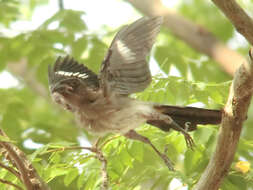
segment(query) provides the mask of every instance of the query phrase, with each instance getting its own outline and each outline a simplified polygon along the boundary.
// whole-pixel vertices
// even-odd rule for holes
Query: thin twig
[[[50,153],[60,151],[70,150],[74,150],[83,149],[88,150],[96,154],[95,158],[96,158],[100,161],[102,165],[101,169],[102,181],[101,190],[107,190],[109,187],[109,177],[107,171],[107,161],[103,154],[101,150],[101,147],[102,147],[111,140],[116,138],[119,136],[116,136],[109,139],[102,144],[102,146],[100,146],[100,148],[96,147],[88,147],[76,146],[70,147],[56,148],[48,150],[46,153]]]
[[[0,162],[0,167],[1,167],[7,170],[11,173],[15,175],[17,178],[21,180],[21,178],[20,173],[16,170],[8,166],[7,166]]]
[[[21,187],[11,182],[6,180],[0,179],[0,181],[1,183],[9,185],[14,187],[19,190],[23,190]]]
[[[100,149],[104,149],[102,148],[111,141],[122,136],[118,135],[116,135],[108,139],[99,146]]]
[[[86,147],[78,146],[74,146],[72,147],[67,147],[55,148],[47,150],[44,154],[49,153],[61,151],[70,150],[74,150],[83,149],[88,150],[92,152],[96,152],[96,149],[92,147]]]

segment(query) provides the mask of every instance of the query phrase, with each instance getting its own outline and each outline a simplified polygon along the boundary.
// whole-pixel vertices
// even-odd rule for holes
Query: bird
[[[152,17],[143,17],[129,25],[123,26],[115,36],[106,54],[105,58],[101,62],[100,72],[97,74],[68,55],[64,57],[59,56],[53,65],[48,65],[48,72],[49,88],[53,101],[74,114],[77,119],[79,125],[89,132],[98,136],[103,136],[109,133],[118,133],[128,138],[141,141],[150,145],[154,150],[163,160],[170,170],[174,170],[173,164],[165,153],[160,152],[147,137],[143,136],[134,130],[143,124],[147,123],[162,130],[167,132],[171,129],[178,131],[184,135],[187,146],[191,148],[194,146],[194,141],[188,132],[196,129],[198,124],[220,124],[222,116],[222,111],[202,108],[166,105],[153,102],[147,102],[136,99],[130,96],[133,93],[141,92],[148,87],[152,79],[147,59],[153,45],[160,30],[163,20],[163,16],[154,16]]]

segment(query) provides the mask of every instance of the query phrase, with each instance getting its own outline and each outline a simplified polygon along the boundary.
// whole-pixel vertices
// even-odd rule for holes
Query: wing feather
[[[101,80],[101,86],[108,91],[106,94],[113,92],[117,94],[127,95],[133,93],[142,91],[150,84],[151,80],[151,76],[148,64],[147,63],[146,58],[151,49],[160,30],[160,27],[162,23],[162,17],[157,17],[149,18],[145,17],[138,20],[132,24],[124,27],[118,32],[113,41],[106,56],[101,68],[100,76]]]
[[[67,79],[74,78],[78,79],[82,81],[92,88],[98,88],[99,86],[99,81],[97,75],[86,67],[85,65],[81,64],[80,64],[72,58],[68,56],[64,57],[66,58],[58,57],[53,67],[49,64],[48,71],[48,76],[50,89],[52,89],[60,82]]]

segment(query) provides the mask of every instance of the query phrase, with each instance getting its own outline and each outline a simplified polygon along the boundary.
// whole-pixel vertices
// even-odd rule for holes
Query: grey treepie
[[[145,123],[147,123],[159,128],[164,131],[169,131],[171,128],[180,132],[184,135],[187,145],[191,147],[195,144],[188,132],[196,129],[197,124],[219,124],[221,121],[221,111],[200,108],[163,105],[157,103],[140,101],[134,98],[129,97],[130,94],[143,91],[149,85],[152,80],[149,67],[146,58],[150,51],[160,30],[164,18],[158,16],[149,18],[145,17],[138,20],[132,24],[124,27],[119,31],[113,40],[103,61],[98,75],[93,72],[84,65],[67,56],[65,58],[59,57],[53,66],[49,66],[48,73],[50,91],[53,100],[67,110],[73,112],[82,127],[94,134],[101,136],[110,133],[119,133],[131,139],[139,140],[152,146],[155,151],[164,161],[169,168],[173,170],[172,164],[165,154],[158,151],[148,138],[137,133],[134,129]]]

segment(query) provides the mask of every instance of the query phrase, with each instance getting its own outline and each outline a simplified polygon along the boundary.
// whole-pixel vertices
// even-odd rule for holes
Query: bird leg
[[[168,124],[168,126],[169,126],[174,129],[180,132],[184,135],[187,147],[191,148],[192,150],[195,145],[195,144],[192,138],[187,131],[173,120],[170,116],[159,113],[156,113],[152,114],[151,118],[148,119],[151,120],[160,120]],[[188,124],[189,126],[189,123],[187,123],[186,126],[186,128]]]
[[[195,144],[192,138],[187,131],[171,119],[173,121],[170,121],[170,124],[172,128],[180,132],[184,135],[187,147],[191,148],[193,151],[193,146],[194,148]]]
[[[174,171],[173,164],[167,156],[167,155],[160,152],[151,142],[148,138],[139,134],[135,131],[133,130],[131,130],[124,135],[127,138],[135,140],[138,140],[146,144],[150,145],[153,149],[165,163],[168,168],[173,171]]]

